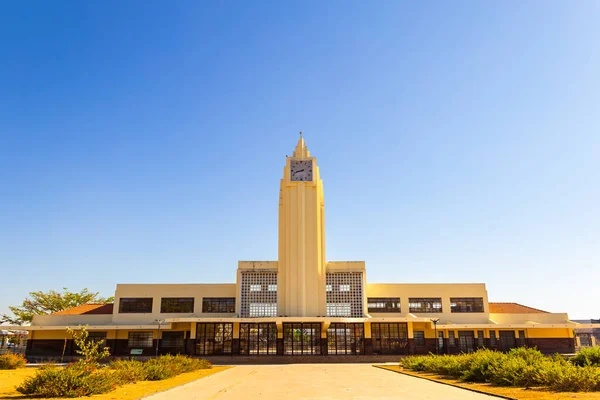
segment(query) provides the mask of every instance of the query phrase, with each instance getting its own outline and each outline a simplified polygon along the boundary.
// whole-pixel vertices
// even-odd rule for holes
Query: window
[[[425,346],[425,340],[424,331],[413,331],[413,336],[415,345],[421,347]]]
[[[334,317],[350,317],[352,314],[352,309],[351,304],[347,303],[346,304],[342,303],[335,303],[331,304],[327,304],[326,307],[327,316]]]
[[[451,312],[454,313],[484,312],[483,298],[450,298],[451,306]]]
[[[178,348],[182,349],[185,345],[184,336],[184,331],[166,331],[162,333],[162,337],[160,343],[160,348]]]
[[[161,313],[192,313],[194,310],[194,298],[161,298]]]
[[[478,342],[478,347],[482,347],[481,348],[485,347],[484,332],[483,330],[479,330],[478,332],[477,330]]]
[[[362,283],[363,275],[359,272],[339,272],[335,273],[326,273],[326,306],[327,316],[332,317],[361,317],[364,315],[363,310],[363,292]]]
[[[100,342],[106,341],[107,333],[105,332],[89,332],[88,335],[88,340],[95,343]]]
[[[152,332],[129,332],[128,337],[128,348],[149,348],[153,347],[153,336]]]
[[[489,332],[490,338],[490,347],[495,347],[497,345],[496,336],[496,331],[491,331]]]
[[[401,312],[400,305],[400,298],[368,298],[368,311],[371,312],[380,313]]]
[[[459,348],[460,352],[465,353],[469,353],[474,351],[475,345],[475,339],[473,331],[458,331]]]
[[[241,318],[258,317],[277,316],[277,297],[278,293],[277,288],[277,272],[266,270],[258,270],[256,271],[243,271],[241,274],[241,288],[239,312]]]
[[[119,305],[119,313],[152,313],[153,298],[120,298]]]
[[[409,298],[409,312],[424,313],[442,313],[442,305],[441,298]]]
[[[277,317],[277,303],[249,303],[249,317]]]
[[[235,298],[202,298],[202,313],[235,313]]]
[[[456,346],[455,338],[455,334],[454,331],[449,331],[448,334],[448,345],[451,346]]]

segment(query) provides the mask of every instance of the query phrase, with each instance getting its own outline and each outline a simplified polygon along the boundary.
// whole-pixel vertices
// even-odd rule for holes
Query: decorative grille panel
[[[277,316],[277,272],[261,271],[248,271],[241,274],[241,298],[240,317],[244,318],[251,317],[273,317]]]
[[[327,317],[363,317],[363,300],[362,273],[358,272],[341,272],[339,273],[326,273],[326,287],[332,289],[326,291],[327,307]]]

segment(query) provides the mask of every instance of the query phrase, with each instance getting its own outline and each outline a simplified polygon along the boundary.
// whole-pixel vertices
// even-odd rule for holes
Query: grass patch
[[[547,388],[528,388],[504,387],[494,386],[488,383],[483,383],[465,382],[458,379],[454,379],[434,373],[420,372],[411,371],[399,366],[383,365],[375,367],[395,372],[426,379],[445,384],[489,394],[520,400],[565,400],[569,399],[580,400],[600,400],[600,393],[596,392],[576,393],[561,393],[552,391]]]
[[[16,391],[15,387],[23,382],[27,378],[33,376],[37,372],[37,368],[20,368],[22,369],[10,370],[0,370],[0,399],[24,398],[21,394]]]
[[[109,393],[98,395],[94,395],[86,398],[101,400],[132,400],[170,389],[225,370],[232,367],[217,366],[210,369],[204,369],[191,372],[187,372],[171,378],[159,381],[142,381],[132,384],[126,384]],[[0,371],[0,399],[26,399],[31,398],[16,391],[16,386],[21,384],[25,379],[34,376],[39,369],[35,368],[23,368],[25,369],[7,370]]]

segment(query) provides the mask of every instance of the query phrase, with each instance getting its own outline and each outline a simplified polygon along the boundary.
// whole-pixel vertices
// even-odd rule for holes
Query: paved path
[[[239,366],[173,389],[145,398],[155,400],[184,400],[188,399],[249,400],[311,399],[315,400],[340,399],[380,400],[384,399],[421,400],[493,400],[493,397],[376,368],[368,364],[290,364],[288,365],[247,365]]]

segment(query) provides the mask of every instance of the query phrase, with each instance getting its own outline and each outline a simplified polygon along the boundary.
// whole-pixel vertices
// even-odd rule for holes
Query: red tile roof
[[[53,315],[78,315],[109,314],[113,314],[113,303],[110,304],[86,304],[78,306],[65,310],[53,313]]]
[[[496,313],[521,314],[540,313],[549,313],[545,311],[526,306],[517,303],[493,302],[489,302],[489,313]]]

